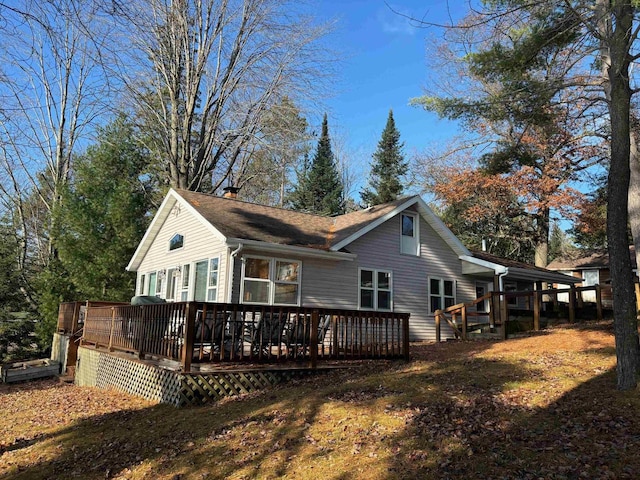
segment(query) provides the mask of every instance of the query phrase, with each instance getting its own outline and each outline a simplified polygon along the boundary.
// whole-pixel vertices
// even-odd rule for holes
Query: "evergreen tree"
[[[22,292],[26,287],[19,266],[20,245],[13,226],[5,219],[0,219],[0,363],[26,359],[37,356],[33,334],[35,325],[34,319],[35,313],[29,306]]]
[[[337,168],[331,145],[328,129],[327,115],[325,114],[323,119],[321,133],[315,153],[310,165],[298,175],[298,183],[294,188],[290,197],[291,206],[295,209],[325,215],[335,215],[344,213],[343,184]]]
[[[385,203],[395,200],[403,191],[403,186],[401,182],[401,177],[406,174],[408,164],[404,160],[402,151],[404,143],[400,142],[400,133],[396,127],[392,110],[390,110],[386,124],[376,150],[372,156],[374,161],[371,170],[369,181],[369,187],[364,189],[361,193],[362,202],[366,205],[373,205]]]
[[[77,159],[72,184],[65,194],[60,222],[63,229],[60,235],[60,256],[63,268],[69,272],[69,277],[81,298],[124,301],[129,299],[134,293],[135,275],[124,270],[146,230],[149,218],[150,202],[143,172],[149,161],[147,152],[134,138],[134,128],[122,115],[99,133],[98,143],[90,147],[85,154]]]

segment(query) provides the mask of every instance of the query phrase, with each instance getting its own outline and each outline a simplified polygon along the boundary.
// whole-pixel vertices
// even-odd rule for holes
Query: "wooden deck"
[[[89,302],[81,309],[78,302],[71,302],[60,306],[59,329],[71,328],[82,332],[81,345],[112,352],[126,352],[139,358],[176,363],[182,372],[201,371],[208,364],[272,364],[301,365],[316,368],[319,362],[335,362],[359,359],[409,358],[409,314],[392,312],[354,311],[312,308],[190,302],[182,302],[137,306]],[[79,317],[80,310],[84,310],[84,319]]]

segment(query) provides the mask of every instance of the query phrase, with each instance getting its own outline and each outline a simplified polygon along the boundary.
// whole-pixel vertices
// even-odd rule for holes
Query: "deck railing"
[[[84,315],[88,306],[102,306],[125,305],[129,305],[122,302],[94,301],[77,301],[73,302],[64,302],[60,304],[57,325],[57,333],[68,334],[74,335],[82,329],[84,321]]]
[[[85,313],[83,343],[115,350],[131,352],[140,356],[149,355],[179,361],[184,371],[190,371],[192,362],[247,362],[298,360],[309,361],[314,367],[319,359],[396,358],[409,358],[409,313],[341,310],[332,309],[190,302],[171,303],[136,306],[126,305],[98,306],[90,305]]]
[[[571,324],[576,321],[578,306],[584,304],[583,297],[585,292],[594,292],[595,297],[596,317],[599,321],[603,318],[602,295],[602,289],[600,285],[540,290],[512,292],[491,292],[469,303],[461,303],[438,310],[434,314],[436,329],[436,341],[441,342],[441,326],[443,322],[448,323],[452,329],[455,336],[463,340],[467,340],[467,333],[471,330],[476,330],[486,325],[500,332],[503,339],[507,339],[510,311],[522,311],[509,303],[513,299],[517,305],[519,299],[523,298],[531,315],[533,330],[538,331],[540,327],[540,319],[543,314],[542,309],[542,300],[546,297],[550,299],[550,303],[558,305],[558,294],[567,294],[568,320]],[[478,312],[477,305],[483,303],[489,300],[490,308],[488,312]],[[481,322],[472,320],[479,317],[483,318]]]

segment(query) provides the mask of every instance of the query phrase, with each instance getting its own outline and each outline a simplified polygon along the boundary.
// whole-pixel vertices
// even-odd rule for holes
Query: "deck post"
[[[310,351],[311,369],[317,369],[318,347],[318,339],[319,317],[319,310],[313,310],[311,314],[311,322],[310,343],[309,347]]]
[[[436,335],[436,342],[440,343],[441,341],[441,315],[442,311],[441,310],[437,310],[436,309],[434,321],[435,319]]]
[[[79,317],[81,302],[74,302],[74,309],[73,313],[71,330],[69,333],[73,336],[77,335]]]
[[[576,289],[573,283],[570,287],[569,292],[569,323],[575,323],[575,319],[576,299]]]
[[[110,328],[109,341],[108,347],[109,351],[113,351],[113,339],[115,324],[115,307],[111,307],[112,313],[111,324]]]
[[[181,362],[182,372],[190,372],[193,352],[195,326],[195,321],[197,306],[196,302],[188,302],[186,308],[186,315],[184,333],[184,337]]]
[[[640,283],[636,282],[635,283],[635,288],[636,300],[637,310],[639,310],[640,312]]]
[[[467,330],[468,324],[467,317],[466,304],[462,306],[461,311],[461,315],[462,331],[461,336],[463,341],[467,341]]]
[[[602,303],[602,289],[600,285],[601,284],[596,284],[595,288],[596,298],[597,318],[600,322],[603,318]],[[636,289],[638,285],[636,283]],[[637,295],[637,291],[636,290],[636,295]]]
[[[406,361],[410,361],[410,346],[409,335],[410,337],[409,322],[410,314],[407,314],[403,319],[403,354]]]
[[[499,298],[500,306],[500,314],[502,325],[502,340],[506,340],[508,336],[507,329],[508,319],[509,315],[508,304],[508,300],[504,292],[500,292],[501,294]]]
[[[534,331],[540,331],[540,310],[541,310],[540,306],[541,296],[540,294],[541,286],[540,282],[536,282],[535,287],[533,294],[533,323]]]

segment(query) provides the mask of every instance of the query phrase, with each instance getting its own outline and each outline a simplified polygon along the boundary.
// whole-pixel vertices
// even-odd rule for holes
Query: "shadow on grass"
[[[296,381],[241,398],[230,399],[205,407],[177,409],[166,405],[87,418],[11,452],[35,457],[4,478],[127,478],[135,474],[136,478],[280,478],[286,476],[345,480],[360,478],[580,478],[607,478],[608,471],[623,479],[640,466],[632,453],[639,447],[638,402],[633,393],[615,392],[614,372],[597,373],[544,408],[534,408],[529,404],[534,395],[546,395],[543,385],[521,393],[512,386],[545,381],[550,372],[546,365],[477,356],[495,343],[491,342],[419,346],[413,363],[372,362],[357,370],[341,371]],[[593,343],[593,351],[604,348]]]

